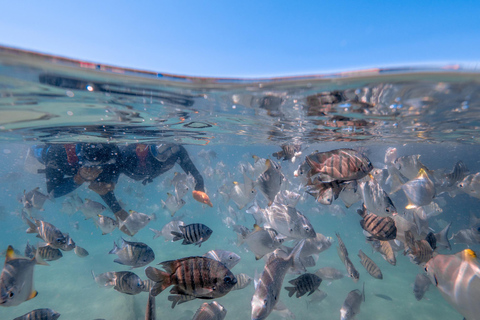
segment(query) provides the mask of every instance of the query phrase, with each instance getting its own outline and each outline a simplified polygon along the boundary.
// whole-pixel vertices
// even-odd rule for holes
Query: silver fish
[[[21,200],[24,207],[27,211],[29,211],[33,208],[38,210],[42,210],[44,204],[47,199],[49,199],[53,201],[53,193],[46,195],[42,193],[39,191],[39,187],[38,187],[26,193],[24,191],[24,195]]]
[[[120,229],[124,227],[125,226],[128,230],[132,237],[134,235],[148,224],[151,220],[155,220],[155,215],[149,216],[146,214],[139,212],[131,210],[130,209],[127,219],[124,220],[119,222],[119,227]]]
[[[240,256],[233,252],[224,250],[211,250],[205,254],[204,253],[204,257],[210,258],[221,262],[229,269],[233,268],[240,260]]]
[[[43,308],[45,309],[36,309],[27,313],[22,316],[16,318],[13,320],[55,320],[59,318],[61,315],[57,312],[51,309]]]
[[[150,247],[143,243],[139,242],[131,242],[127,241],[122,238],[122,244],[120,249],[114,241],[114,248],[108,254],[117,254],[118,258],[113,261],[123,265],[128,265],[133,268],[145,266],[154,260],[155,256],[153,251]]]
[[[264,270],[261,275],[259,281],[255,283],[255,292],[251,301],[252,308],[251,319],[254,320],[262,320],[267,318],[274,308],[278,301],[281,291],[284,278],[287,272],[291,268],[298,268],[303,269],[299,260],[299,255],[303,245],[303,241],[300,241],[295,247],[289,256],[285,256],[284,252],[278,249],[271,255],[265,265]]]
[[[364,286],[363,284],[363,292],[357,289],[350,291],[346,298],[340,311],[340,320],[348,320],[355,319],[356,315],[360,312],[360,307],[363,300],[364,303],[365,299]]]
[[[39,220],[33,219],[35,223],[31,221],[24,216],[23,215],[23,219],[30,227],[25,231],[28,233],[38,233],[38,237],[44,240],[47,244],[53,248],[61,248],[61,246],[65,244],[67,240],[62,232],[53,225],[47,222]]]
[[[180,202],[183,197],[190,192],[194,190],[195,182],[195,181],[194,177],[190,174],[181,173],[175,172],[175,176],[172,180],[172,184],[174,185],[175,189],[175,195],[178,202]]]
[[[420,169],[417,177],[405,183],[402,188],[409,201],[409,203],[405,209],[412,209],[418,207],[427,205],[431,203],[436,194],[434,183],[430,179],[428,175],[424,169]]]
[[[232,291],[234,290],[238,290],[243,289],[249,285],[251,283],[252,279],[251,277],[246,274],[242,273],[235,275],[236,280],[237,278],[237,282],[235,285],[232,289]]]
[[[468,175],[462,181],[457,184],[457,186],[461,191],[466,193],[473,197],[478,198],[480,199],[480,172],[477,173]]]
[[[238,209],[242,209],[255,198],[257,192],[255,188],[255,184],[253,180],[247,176],[246,171],[244,167],[242,167],[243,175],[243,180],[244,180],[243,184],[237,183],[239,182],[234,182],[234,185],[229,194],[229,198],[237,205]]]
[[[102,273],[97,276],[92,271],[92,275],[96,283],[102,286],[109,287],[113,286],[116,291],[130,295],[134,295],[144,291],[144,282],[134,273],[129,271],[111,272]]]
[[[372,177],[371,181],[364,182],[360,184],[360,187],[366,208],[371,212],[379,216],[386,217],[396,213],[396,209],[392,201],[388,195],[383,189],[377,181]]]
[[[277,160],[290,161],[293,163],[295,162],[296,158],[302,154],[300,145],[295,145],[291,144],[293,145],[282,145],[281,148],[283,150],[274,153],[271,155],[277,158]]]
[[[420,273],[416,276],[414,284],[413,289],[414,294],[417,301],[420,301],[428,290],[430,286],[431,282],[429,278],[424,273]]]
[[[465,244],[470,245],[480,244],[480,230],[472,229],[474,228],[471,228],[467,229],[463,229],[458,231],[457,233],[453,234],[452,238],[455,244],[461,243]]]
[[[347,183],[343,184],[345,185],[341,192],[340,191],[339,197],[347,208],[348,208],[359,201],[362,200],[363,195],[361,190],[357,183],[353,183]]]
[[[344,273],[337,269],[330,267],[325,267],[317,270],[315,273],[318,276],[322,279],[325,280],[336,280],[341,279],[344,277]]]
[[[32,258],[36,256],[38,250],[38,256],[40,256],[43,260],[48,261],[54,261],[59,259],[63,256],[62,252],[58,249],[53,248],[47,245],[48,246],[40,246],[37,248],[28,244],[28,241],[25,250],[25,256],[28,258]]]
[[[165,225],[162,229],[161,231],[150,228],[150,230],[154,232],[155,234],[153,238],[154,239],[159,238],[157,237],[163,236],[166,242],[167,241],[173,241],[174,235],[171,234],[172,231],[177,232],[181,232],[180,227],[185,225],[183,221],[177,220],[173,220]]]
[[[271,159],[267,159],[265,163],[267,168],[257,179],[255,184],[269,202],[269,207],[273,202],[277,194],[280,190],[281,185],[284,179],[284,175],[282,174],[280,165]]]
[[[74,250],[75,254],[79,257],[85,257],[89,255],[88,251],[85,249],[77,245],[76,245]]]
[[[467,249],[452,255],[437,255],[425,264],[425,270],[428,277],[440,292],[445,300],[467,319],[477,319],[480,312],[480,305],[478,302],[480,298],[480,266],[477,255],[471,249]]]
[[[102,235],[105,235],[110,233],[118,227],[118,223],[116,220],[104,215],[103,215],[98,214],[98,219],[94,219],[94,220],[96,224],[102,231]]]
[[[3,269],[0,275],[0,306],[8,307],[9,306],[16,306],[35,297],[38,293],[33,288],[33,278],[34,266],[37,264],[49,265],[42,261],[38,256],[30,259],[15,256],[13,246],[9,246],[7,250],[5,262]]]
[[[194,315],[192,320],[223,320],[227,314],[227,310],[219,303],[215,301],[211,303],[203,303]]]
[[[301,212],[294,208],[280,203],[275,202],[269,207],[258,212],[260,213],[254,216],[265,222],[264,226],[272,228],[283,235],[292,238],[297,239],[312,238],[316,237],[316,233],[312,225],[306,216],[304,216]]]
[[[162,208],[167,209],[170,213],[173,218],[174,214],[184,206],[186,202],[182,199],[177,199],[177,197],[169,193],[167,193],[167,197],[166,201],[161,200],[162,206]]]
[[[65,238],[65,243],[59,247],[60,250],[65,251],[70,251],[75,249],[76,245],[72,238],[67,234],[63,234]]]
[[[327,296],[327,293],[319,289],[318,289],[309,297],[311,297],[309,301],[307,303],[307,308],[313,303],[317,304],[324,300]]]
[[[102,204],[96,201],[91,200],[86,198],[79,210],[85,215],[85,220],[92,219],[90,218],[95,218],[99,215],[105,211],[106,207]]]
[[[434,234],[435,238],[436,238],[437,248],[441,249],[445,249],[452,250],[451,247],[448,237],[448,233],[451,226],[451,221],[444,229],[439,232]]]
[[[419,160],[420,155],[414,155],[404,156],[396,159],[393,163],[396,169],[400,172],[402,176],[408,180],[412,180],[416,178],[418,174],[422,168],[427,173],[431,171]]]
[[[255,254],[255,258],[258,260],[262,258],[265,255],[272,252],[281,246],[284,240],[283,238],[279,238],[277,233],[274,229],[266,228],[262,228],[257,225],[254,226],[254,231],[245,235],[241,236],[241,243],[245,242],[250,250]]]
[[[330,237],[326,237],[320,233],[316,233],[316,238],[308,238],[304,240],[304,245],[300,254],[300,258],[306,258],[313,255],[317,256],[322,252],[328,249],[332,244],[334,240]],[[282,248],[289,253],[293,248],[288,247],[284,246]]]

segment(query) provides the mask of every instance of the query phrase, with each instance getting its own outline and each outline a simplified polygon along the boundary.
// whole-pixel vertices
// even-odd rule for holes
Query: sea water
[[[321,76],[251,80],[194,78],[119,68],[0,47],[0,190],[2,197],[0,216],[0,252],[10,245],[23,252],[27,241],[34,245],[39,239],[25,232],[27,227],[21,218],[22,205],[18,200],[25,192],[38,187],[46,194],[45,175],[36,173],[27,154],[31,146],[48,143],[102,142],[115,144],[173,142],[184,145],[205,181],[206,190],[213,203],[213,208],[197,203],[189,193],[185,198],[186,204],[175,215],[187,223],[204,223],[213,230],[213,235],[201,247],[155,239],[149,228],[160,229],[172,219],[161,203],[173,189],[171,182],[175,172],[182,172],[178,166],[146,185],[121,176],[114,191],[124,208],[155,215],[156,219],[130,239],[118,230],[106,235],[80,212],[69,215],[61,212],[63,198],[45,202],[44,210],[34,212],[34,216],[51,223],[72,237],[76,244],[88,250],[89,256],[80,259],[73,251],[63,253],[63,258],[35,268],[34,283],[38,296],[17,306],[0,308],[0,319],[12,319],[36,308],[52,308],[61,314],[60,319],[84,320],[103,319],[144,319],[148,293],[131,296],[97,285],[91,275],[111,271],[127,271],[131,268],[112,262],[117,257],[108,253],[121,238],[147,243],[157,255],[150,267],[164,261],[203,254],[212,249],[230,250],[241,256],[241,260],[232,270],[233,274],[245,273],[253,277],[262,272],[265,263],[236,242],[237,237],[228,220],[252,228],[255,219],[243,209],[220,194],[219,189],[243,181],[241,166],[254,162],[253,155],[269,159],[284,144],[300,144],[303,152],[295,162],[281,161],[285,189],[303,194],[296,208],[308,217],[317,232],[335,239],[331,248],[321,253],[312,272],[322,267],[333,267],[347,273],[336,252],[335,232],[339,232],[361,277],[357,284],[347,277],[331,282],[326,280],[319,286],[328,296],[320,303],[307,304],[309,297],[290,298],[283,289],[280,298],[297,319],[339,319],[341,307],[348,293],[365,285],[365,300],[356,319],[462,319],[461,315],[450,306],[433,285],[420,302],[414,298],[413,285],[416,275],[422,268],[410,262],[408,257],[398,252],[396,266],[389,265],[365,240],[356,212],[360,202],[347,209],[338,198],[331,207],[320,204],[303,190],[293,173],[309,153],[348,147],[365,153],[376,168],[383,168],[386,148],[397,147],[398,156],[421,154],[421,160],[430,170],[449,170],[461,159],[472,173],[479,172],[480,73],[456,67],[388,70],[378,69]],[[429,227],[438,232],[445,222],[453,222],[450,235],[469,226],[470,215],[478,212],[479,200],[462,193],[454,197],[444,193],[436,198],[443,211],[429,220]],[[216,300],[227,309],[226,319],[250,319],[253,283],[245,289],[231,292]],[[156,319],[189,319],[205,300],[196,300],[171,308],[167,290],[156,297]],[[383,272],[383,281],[372,278],[360,264],[357,255],[359,248],[373,259]],[[404,213],[407,202],[403,191],[390,195],[399,213]],[[81,186],[76,192],[80,198],[101,201],[97,194]],[[466,249],[466,244],[453,244],[451,254]],[[259,191],[256,198],[262,208],[268,204]],[[144,267],[131,270],[145,280]],[[283,286],[299,275],[287,274]],[[273,312],[268,319],[283,319],[280,314]],[[217,157],[204,157],[204,151],[213,151]],[[382,299],[379,294],[389,296],[390,300]]]

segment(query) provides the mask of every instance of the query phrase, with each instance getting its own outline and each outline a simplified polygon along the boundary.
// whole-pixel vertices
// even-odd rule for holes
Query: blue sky
[[[408,65],[415,63],[450,63],[479,61],[480,43],[480,1],[236,1],[97,1],[86,0],[81,1],[0,1],[0,44],[7,45],[91,61],[162,72],[187,75],[241,77],[300,75],[373,67]]]

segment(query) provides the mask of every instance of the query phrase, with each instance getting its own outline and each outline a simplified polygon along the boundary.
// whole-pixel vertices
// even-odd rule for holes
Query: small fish
[[[249,203],[254,200],[255,196],[256,196],[257,192],[255,188],[255,184],[253,180],[247,176],[245,167],[242,166],[242,170],[244,183],[242,184],[237,182],[233,182],[234,185],[232,189],[229,193],[229,198],[237,205],[238,209],[242,209]]]
[[[310,300],[307,303],[307,308],[313,303],[317,304],[324,300],[327,296],[327,293],[319,289],[317,289],[311,296]]]
[[[256,261],[260,259],[265,255],[272,252],[281,246],[285,239],[279,237],[278,233],[274,229],[268,228],[262,228],[257,225],[254,225],[254,229],[252,232],[240,236],[241,240],[241,243],[245,242],[250,250],[255,254]]]
[[[396,159],[393,163],[396,169],[400,172],[402,176],[408,180],[412,180],[416,178],[419,172],[422,168],[426,173],[430,173],[430,171],[419,159],[421,155],[410,155],[408,156],[404,156]]]
[[[289,297],[292,297],[296,292],[296,297],[298,298],[302,296],[308,292],[308,296],[315,292],[321,284],[322,280],[321,278],[314,274],[309,273],[305,273],[295,279],[289,281],[290,284],[294,285],[294,287],[284,287],[288,292]]]
[[[340,258],[342,261],[343,263],[344,258],[348,256],[348,251],[345,245],[338,232],[335,233],[338,241],[338,246],[337,250]]]
[[[31,259],[15,256],[13,247],[9,246],[7,250],[5,262],[4,266],[0,275],[0,306],[8,307],[9,306],[16,306],[37,296],[38,292],[33,289],[33,279],[34,265],[39,264],[48,265],[38,255]]]
[[[302,154],[300,145],[282,145],[281,148],[283,150],[274,153],[271,155],[277,158],[277,160],[290,161],[293,163],[295,162],[296,158]]]
[[[213,303],[203,303],[194,315],[192,320],[223,320],[227,314],[227,310],[219,303],[215,301],[211,302]]]
[[[307,183],[307,187],[306,192],[314,197],[316,200],[318,202],[325,205],[331,205],[333,201],[337,199],[343,188],[344,187],[335,181],[324,183],[325,182],[320,182],[314,181],[316,182],[311,182]]]
[[[340,320],[348,320],[355,319],[356,315],[360,312],[361,303],[365,301],[364,284],[363,287],[363,292],[357,289],[350,291],[346,298],[340,311]]]
[[[67,240],[62,232],[53,225],[47,222],[39,220],[33,219],[35,223],[31,221],[24,216],[23,215],[23,219],[30,227],[25,231],[28,233],[38,233],[37,237],[43,239],[50,247],[55,248],[61,248],[61,246],[65,244]]]
[[[480,199],[480,172],[477,173],[468,175],[462,180],[462,181],[457,184],[457,186],[461,191],[466,193],[473,197],[478,198]]]
[[[93,277],[96,283],[102,286],[109,287],[113,286],[116,291],[130,295],[135,295],[139,293],[144,291],[144,282],[134,273],[129,271],[111,272],[102,273],[97,276],[92,272]]]
[[[431,282],[429,278],[424,273],[420,273],[416,276],[413,288],[413,290],[416,300],[419,301],[423,298],[426,292],[429,288],[431,284]]]
[[[229,269],[233,268],[240,260],[240,256],[233,252],[224,250],[211,250],[205,254],[204,253],[204,257],[210,258],[221,262]]]
[[[208,205],[209,207],[213,207],[213,205],[209,197],[205,192],[198,190],[194,190],[192,193],[193,198],[200,203]]]
[[[62,252],[58,249],[53,248],[47,245],[48,246],[40,246],[36,248],[32,246],[27,243],[25,251],[25,256],[29,258],[32,258],[36,256],[38,250],[38,254],[43,260],[48,261],[54,261],[59,259],[63,256]]]
[[[102,235],[105,235],[110,233],[114,231],[118,226],[118,222],[114,219],[104,215],[103,215],[98,214],[98,219],[94,219],[94,220],[96,224],[102,231]]]
[[[359,152],[351,149],[338,149],[330,151],[313,153],[307,156],[305,161],[310,168],[310,176],[313,178],[318,178],[320,182],[324,182],[358,180],[362,178],[370,172],[373,168],[370,160]]]
[[[191,244],[197,245],[200,247],[203,242],[207,241],[213,232],[210,228],[203,224],[197,223],[193,223],[195,224],[191,224],[184,226],[179,226],[181,232],[172,231],[171,234],[174,235],[173,241],[183,240],[182,245],[186,245]]]
[[[299,260],[299,255],[303,246],[303,241],[300,241],[288,256],[285,256],[284,252],[278,249],[270,256],[258,281],[255,281],[255,292],[251,301],[252,310],[251,319],[258,320],[266,319],[275,307],[279,299],[284,278],[289,269],[291,268],[303,270],[304,268]]]
[[[344,277],[344,273],[337,269],[330,267],[325,267],[317,270],[315,273],[318,276],[323,280],[338,280],[343,278]]]
[[[393,300],[390,296],[383,294],[376,294],[374,295],[385,300],[389,301],[393,301]]]
[[[85,220],[91,219],[96,217],[105,211],[106,207],[102,204],[96,201],[91,200],[86,198],[79,210],[85,215]]]
[[[194,175],[176,172],[174,173],[174,177],[172,180],[172,185],[174,185],[175,189],[175,196],[178,202],[188,193],[194,188],[195,184],[195,180],[193,176]]]
[[[43,308],[45,309],[36,309],[27,313],[22,316],[16,318],[13,320],[55,320],[59,318],[61,315],[57,312],[51,309]]]
[[[359,256],[361,264],[363,265],[369,274],[373,277],[377,279],[383,279],[383,277],[382,273],[380,269],[375,263],[372,259],[371,259],[361,250],[359,250],[358,256]]]
[[[275,202],[264,210],[259,210],[254,216],[257,221],[264,221],[264,227],[268,227],[274,229],[284,236],[296,239],[314,238],[316,237],[316,233],[308,218],[295,208],[281,203]]]
[[[405,183],[402,187],[403,190],[408,199],[409,203],[405,209],[411,209],[427,205],[431,203],[436,194],[434,183],[430,179],[426,171],[422,168],[419,172],[416,178]]]
[[[360,189],[364,200],[364,204],[368,210],[378,216],[385,217],[391,216],[396,213],[396,209],[391,199],[376,180],[371,175],[371,180],[364,182],[360,183]]]
[[[120,229],[124,227],[126,227],[130,233],[131,236],[135,235],[135,234],[147,225],[151,220],[155,220],[155,215],[149,216],[143,213],[138,212],[131,210],[130,209],[127,219],[124,220],[119,222],[119,227]]]
[[[74,205],[69,199],[65,199],[62,203],[62,207],[60,210],[60,212],[64,213],[70,216],[72,216],[77,210]]]
[[[133,242],[127,241],[122,238],[122,244],[120,249],[114,241],[114,248],[108,254],[117,254],[118,258],[113,261],[123,265],[131,266],[133,268],[145,266],[151,262],[155,259],[155,255],[152,249],[147,245],[143,243],[139,242]]]
[[[397,229],[394,220],[390,217],[383,216],[379,216],[373,213],[367,213],[365,205],[364,204],[362,209],[358,209],[357,212],[362,218],[360,222],[361,227],[372,236],[367,237],[367,240],[371,240],[373,239],[386,241],[395,239],[397,234]]]
[[[405,244],[408,249],[404,252],[409,255],[410,259],[413,263],[420,264],[426,263],[428,261],[433,257],[433,250],[430,244],[427,240],[415,240],[415,239],[411,231],[406,231],[405,234],[406,240]]]
[[[284,176],[281,171],[281,166],[271,159],[267,159],[265,163],[267,168],[257,179],[255,183],[258,188],[269,202],[269,206],[272,204],[276,196],[280,190],[281,185],[284,179]]]
[[[234,290],[238,290],[243,289],[249,285],[251,283],[252,279],[251,277],[246,274],[242,273],[238,274],[235,275],[235,276],[237,280],[237,284],[232,288],[232,292]]]
[[[169,193],[167,193],[167,197],[166,201],[161,200],[162,206],[162,208],[167,209],[170,213],[172,217],[174,216],[176,212],[182,208],[185,204],[186,202],[182,199],[177,199],[177,197]]]
[[[87,250],[77,245],[76,245],[74,250],[75,254],[79,257],[83,257],[81,258],[88,256],[89,254]]]
[[[148,267],[144,270],[148,278],[156,282],[150,292],[155,296],[173,284],[175,286],[170,291],[171,294],[187,295],[203,299],[212,299],[221,297],[227,294],[237,282],[233,273],[220,262],[206,257],[188,257],[175,260],[167,261],[160,263],[165,270],[163,271],[152,267]]]
[[[480,244],[480,230],[478,230],[473,228],[469,228],[467,229],[463,229],[458,231],[457,233],[453,234],[452,238],[455,244],[460,243],[471,245]]]
[[[185,225],[183,221],[177,220],[173,220],[165,225],[162,229],[161,231],[150,228],[150,230],[154,232],[155,234],[153,238],[154,239],[159,238],[157,237],[163,236],[166,242],[167,241],[173,241],[174,235],[171,234],[172,231],[181,233],[180,226],[184,226]]]
[[[347,255],[344,260],[344,264],[346,268],[347,272],[347,273],[352,279],[355,283],[358,282],[360,275],[359,273]]]
[[[27,211],[29,211],[33,208],[38,210],[42,210],[44,204],[47,199],[49,199],[53,201],[53,193],[46,195],[42,193],[39,191],[39,187],[38,187],[26,193],[24,191],[24,195],[21,200],[24,207]]]
[[[480,304],[478,303],[480,295],[480,266],[477,255],[469,248],[452,255],[444,255],[438,254],[425,264],[425,269],[426,273],[431,282],[436,286],[445,300],[461,314],[467,319],[477,319],[480,312]]]
[[[300,256],[302,258],[306,258],[313,255],[318,255],[322,252],[328,249],[332,245],[333,239],[330,237],[325,237],[323,234],[317,233],[315,238],[310,238],[304,239],[304,244]],[[288,247],[284,246],[281,248],[286,249],[287,253],[290,253],[293,248]]]
[[[396,265],[396,258],[393,250],[391,245],[389,241],[383,241],[381,240],[377,242],[375,240],[374,248],[379,252],[380,252],[384,259],[389,263],[394,266]]]
[[[358,185],[356,182],[344,183],[344,187],[340,193],[339,196],[340,200],[344,203],[345,207],[349,208],[349,207],[363,199],[363,196],[361,191]]]

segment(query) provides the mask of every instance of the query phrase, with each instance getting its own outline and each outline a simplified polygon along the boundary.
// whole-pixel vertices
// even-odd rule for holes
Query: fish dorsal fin
[[[260,231],[263,230],[262,227],[261,228],[258,224],[254,224],[253,229],[254,227],[254,232]]]
[[[421,168],[418,173],[417,179],[418,178],[428,178],[428,174],[426,172],[424,168]]]
[[[470,262],[470,261],[474,261],[478,259],[478,257],[474,251],[470,249],[466,249],[461,252],[460,253],[463,259]]]
[[[265,162],[266,167],[267,165],[267,171],[271,166],[272,164],[270,159],[267,159]]]
[[[10,261],[15,259],[18,258],[14,251],[13,247],[10,244],[7,249],[6,256],[6,261]]]

